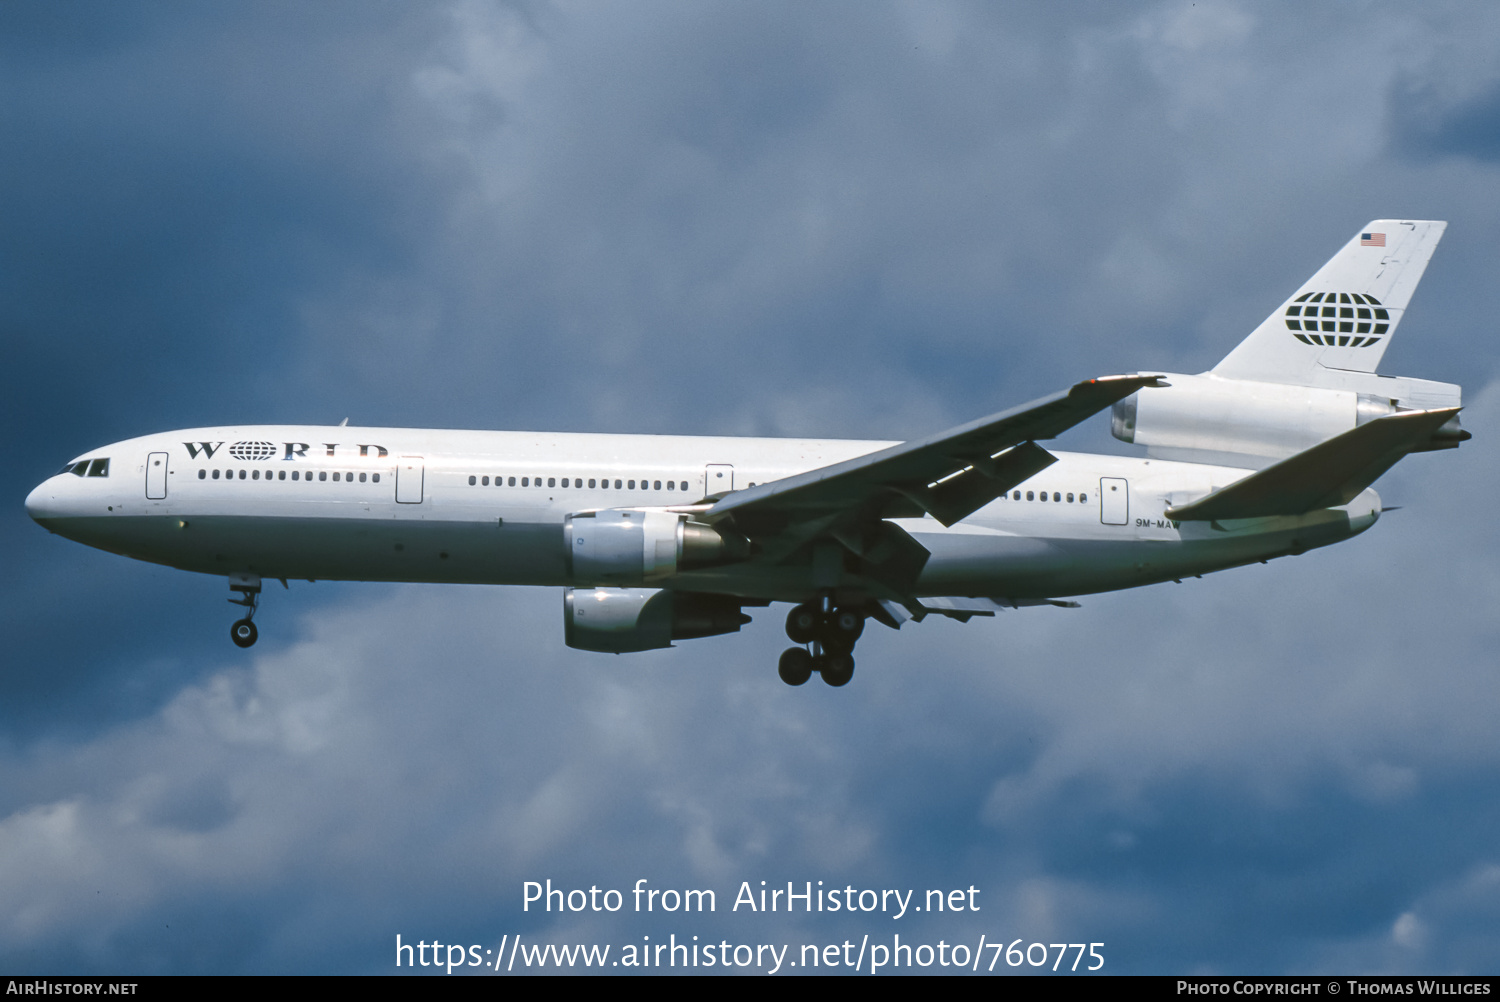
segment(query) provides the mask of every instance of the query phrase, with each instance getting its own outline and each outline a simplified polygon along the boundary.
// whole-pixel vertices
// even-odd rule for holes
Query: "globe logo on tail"
[[[1285,324],[1302,343],[1321,346],[1362,347],[1377,344],[1390,328],[1389,312],[1376,298],[1367,294],[1343,292],[1315,292],[1302,294],[1285,308]]]

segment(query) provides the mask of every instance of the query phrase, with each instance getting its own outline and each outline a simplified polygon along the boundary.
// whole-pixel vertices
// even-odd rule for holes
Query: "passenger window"
[[[556,487],[556,479],[549,477],[547,480],[547,487]]]
[[[596,478],[590,478],[588,481],[588,487],[593,490],[596,486]]]
[[[1034,491],[1026,491],[1026,500],[1030,501],[1034,500]]]
[[[516,486],[516,478],[512,476],[508,478],[508,486],[512,487]]]
[[[561,485],[562,487],[567,488],[569,485],[569,478],[562,478]]]
[[[246,480],[246,470],[241,469],[238,475],[238,479],[242,480]]]
[[[327,471],[320,471],[318,477],[319,481],[326,481],[328,477]]]
[[[257,469],[252,472],[252,480],[258,480],[260,473],[259,469]]]
[[[662,481],[655,481],[653,489],[659,491],[662,489]]]
[[[207,478],[207,471],[201,468],[198,472],[198,479],[202,480]]]
[[[684,481],[680,483],[680,490],[687,491],[689,488],[688,482]]]
[[[366,482],[366,474],[362,472],[359,476],[360,483]]]
[[[220,472],[217,468],[212,471],[212,479],[220,479]]]
[[[476,485],[477,481],[476,477],[471,474],[468,478],[468,484],[472,486]]]
[[[1066,496],[1066,500],[1070,503],[1074,502],[1074,494],[1070,492]]]
[[[277,479],[281,481],[286,481],[286,471],[282,470],[283,471],[278,471]]]
[[[1087,494],[1080,494],[1079,499],[1080,503],[1087,503],[1088,499]]]
[[[380,482],[380,474],[375,472],[372,476],[372,482],[376,483]]]
[[[1017,490],[1013,495],[1013,499],[1018,501],[1021,500],[1021,492]]]
[[[671,481],[668,481],[666,487],[667,490],[671,491],[675,489],[675,482]]]
[[[333,472],[333,482],[340,482],[340,472]]]
[[[485,476],[481,478],[482,486],[489,486],[490,482],[489,476]]]
[[[529,478],[524,476],[521,480],[521,486],[525,487],[529,486]]]
[[[614,489],[622,489],[622,481],[617,478],[614,482]]]
[[[1062,499],[1061,492],[1053,492],[1053,502],[1060,502]]]

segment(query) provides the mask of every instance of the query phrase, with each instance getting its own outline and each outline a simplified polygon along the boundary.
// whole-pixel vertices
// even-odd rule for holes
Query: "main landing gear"
[[[231,625],[231,639],[239,648],[247,648],[255,644],[258,637],[258,631],[252,620],[258,604],[258,597],[262,588],[260,575],[256,574],[237,572],[229,575],[229,586],[232,591],[239,592],[241,597],[228,599],[229,603],[243,606],[248,609],[246,616]]]
[[[851,680],[855,666],[852,651],[864,628],[865,617],[859,610],[848,608],[833,609],[831,598],[826,597],[815,604],[809,603],[796,606],[788,616],[786,627],[787,635],[793,642],[807,646],[789,648],[779,658],[778,673],[783,681],[790,685],[801,685],[808,681],[814,671],[820,672],[825,683],[836,687],[845,685]]]

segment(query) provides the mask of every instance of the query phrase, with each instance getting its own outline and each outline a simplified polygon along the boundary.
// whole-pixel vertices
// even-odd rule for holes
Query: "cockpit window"
[[[70,473],[79,477],[89,476],[98,477],[107,477],[109,468],[109,458],[97,458],[71,462],[58,471],[58,475]]]

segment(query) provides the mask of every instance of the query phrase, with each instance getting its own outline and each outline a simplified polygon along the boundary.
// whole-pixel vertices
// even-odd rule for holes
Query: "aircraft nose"
[[[48,520],[56,514],[55,498],[53,492],[49,489],[47,481],[42,483],[30,492],[26,499],[25,504],[28,515],[39,524],[48,527]]]

